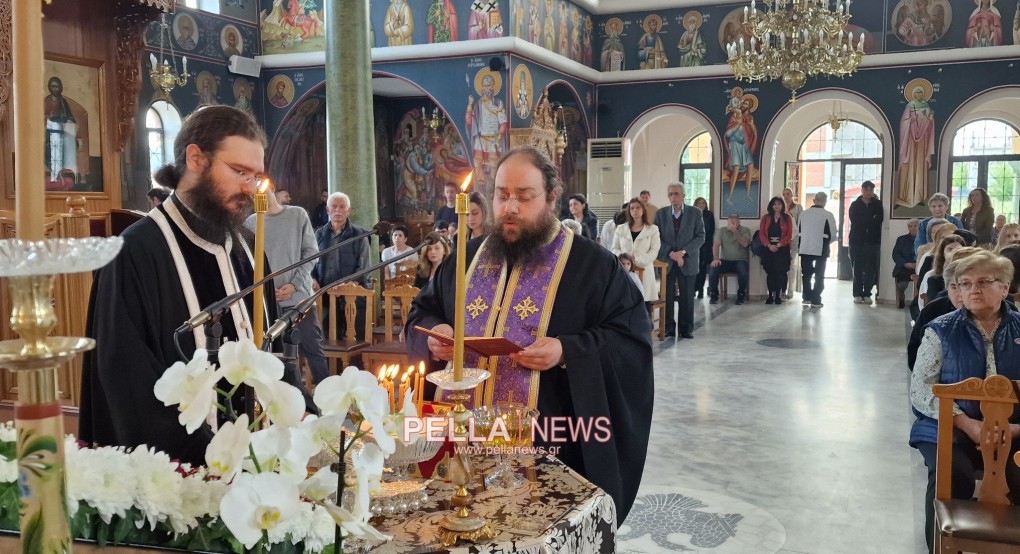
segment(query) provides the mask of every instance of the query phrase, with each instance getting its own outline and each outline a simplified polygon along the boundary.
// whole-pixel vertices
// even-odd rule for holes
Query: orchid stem
[[[253,447],[249,442],[249,449],[250,457],[256,469],[256,473],[261,473],[262,471],[260,465],[256,456]]]

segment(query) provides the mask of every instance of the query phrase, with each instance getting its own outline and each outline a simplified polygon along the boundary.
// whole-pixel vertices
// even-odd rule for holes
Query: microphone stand
[[[252,292],[255,288],[284,273],[306,264],[353,242],[377,233],[377,229],[373,229],[365,232],[322,250],[315,254],[269,274],[257,282],[236,293],[230,295],[205,307],[196,315],[177,328],[174,332],[174,341],[178,354],[182,361],[187,362],[188,358],[184,353],[179,343],[179,335],[192,330],[201,325],[205,326],[205,334],[207,338],[207,349],[211,361],[215,361],[215,353],[218,349],[221,341],[222,327],[219,323],[222,313],[232,305]]]
[[[383,262],[371,266],[324,286],[310,296],[284,312],[266,331],[261,347],[262,351],[268,351],[270,345],[286,331],[301,321],[318,298],[322,296],[332,288],[342,284],[351,282],[380,269],[418,253],[428,246],[432,244],[431,240],[426,239],[419,245],[409,251]]]

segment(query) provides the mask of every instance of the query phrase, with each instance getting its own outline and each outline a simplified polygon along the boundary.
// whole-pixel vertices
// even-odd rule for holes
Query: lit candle
[[[399,382],[399,396],[394,400],[398,410],[403,408],[401,403],[409,387],[411,373],[414,371],[413,367],[409,367],[405,373],[404,373]]]
[[[13,45],[13,101],[15,168],[15,181],[18,185],[16,195],[16,228],[17,238],[30,241],[43,240],[45,228],[44,137],[42,123],[45,119],[43,91],[44,87],[43,70],[44,64],[41,2],[36,1],[11,2]],[[54,173],[51,178],[58,179]]]
[[[420,362],[416,379],[415,388],[417,392],[417,400],[416,405],[419,415],[422,413],[422,407],[424,403],[425,381],[425,370],[424,363]]]
[[[468,229],[467,218],[469,211],[469,196],[466,192],[471,182],[473,172],[467,175],[462,184],[461,191],[456,197],[456,213],[458,217],[458,230],[456,268],[456,279],[454,325],[455,332],[454,355],[453,364],[454,380],[458,382],[463,379],[466,288],[466,265],[467,233]]]
[[[265,244],[265,215],[268,210],[268,196],[267,191],[270,185],[269,179],[262,179],[254,198],[254,209],[256,216],[255,247],[254,258],[254,283],[264,278],[265,274],[264,258]],[[258,285],[254,291],[254,297],[252,318],[253,328],[253,340],[256,346],[261,348],[264,334],[264,285]]]

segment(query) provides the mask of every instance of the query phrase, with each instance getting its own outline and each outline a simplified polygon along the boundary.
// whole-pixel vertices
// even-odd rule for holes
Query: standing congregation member
[[[642,292],[646,305],[650,307],[650,303],[658,299],[658,288],[655,277],[653,264],[659,252],[660,246],[660,236],[659,229],[651,223],[652,215],[646,211],[645,206],[637,197],[629,202],[626,214],[626,224],[617,227],[611,245],[611,250],[614,255],[627,254],[632,257],[632,263],[643,270],[641,278]]]
[[[730,214],[727,219],[727,225],[717,233],[713,245],[713,258],[710,264],[710,280],[709,291],[711,304],[716,304],[718,300],[719,290],[718,286],[720,275],[726,273],[736,273],[738,277],[738,290],[736,304],[741,305],[747,299],[749,274],[749,252],[748,248],[752,239],[752,233],[750,229],[742,225],[738,215]]]
[[[312,272],[313,289],[328,285],[364,269],[369,266],[370,246],[368,236],[320,257]],[[329,223],[316,231],[316,240],[320,251],[366,232],[349,220],[352,208],[349,196],[341,192],[335,192],[328,197],[327,204]],[[365,305],[362,299],[357,299],[356,336],[363,340],[364,329]],[[346,300],[340,297],[336,302],[338,312],[337,323],[338,336],[342,337],[346,331],[346,318],[342,316]],[[330,302],[326,301],[323,310],[323,328],[328,328]],[[370,288],[370,277],[367,275],[360,278],[356,283]]]
[[[975,234],[978,245],[988,245],[993,243],[992,235],[994,224],[996,219],[993,206],[986,190],[982,188],[976,188],[968,194],[968,206],[962,211],[962,222],[965,229]]]
[[[766,273],[768,296],[765,304],[781,304],[783,300],[783,293],[786,289],[789,268],[791,262],[790,251],[794,227],[792,218],[785,212],[785,203],[781,197],[774,197],[769,201],[767,212],[760,220],[758,239],[765,248],[761,260],[762,266]]]
[[[700,248],[705,239],[704,221],[700,212],[696,207],[684,204],[685,188],[683,182],[674,182],[667,187],[670,204],[656,212],[655,223],[660,233],[660,245],[658,259],[668,264],[666,304],[666,337],[676,337],[678,325],[681,338],[693,339],[694,314],[694,286],[699,267]],[[676,286],[680,287],[678,318],[674,316],[674,304],[677,300]]]
[[[584,237],[595,241],[599,241],[598,226],[598,218],[590,209],[584,195],[578,194],[571,194],[568,199],[568,205],[570,217],[582,225]]]
[[[703,216],[705,231],[705,239],[699,251],[699,271],[697,275],[695,284],[696,296],[700,299],[704,298],[704,288],[708,273],[708,266],[713,258],[713,246],[716,224],[714,214],[709,210],[706,198],[699,197],[694,201],[694,206],[701,210]]]
[[[798,241],[796,235],[791,240],[791,266],[788,272],[786,289],[784,299],[792,299],[794,290],[801,284],[801,271],[798,247]],[[795,235],[798,228],[800,214],[804,211],[801,204],[797,202],[794,192],[791,188],[784,188],[782,195],[786,205],[787,213],[792,218]]]
[[[383,250],[381,254],[381,261],[385,262],[398,256],[413,250],[407,243],[407,238],[409,231],[407,227],[399,223],[391,230],[390,235],[393,245]],[[386,275],[388,279],[395,278],[398,272],[398,264],[394,263],[386,266]],[[419,257],[417,253],[401,260],[401,265],[414,261],[418,261]]]
[[[635,499],[645,462],[654,396],[649,321],[642,296],[613,255],[593,241],[582,240],[560,227],[555,211],[560,186],[555,165],[534,147],[517,147],[495,163],[495,196],[492,203],[498,220],[490,236],[466,244],[470,272],[467,276],[467,297],[473,308],[466,319],[467,336],[503,336],[522,347],[515,355],[488,357],[487,367],[495,376],[484,385],[483,401],[493,403],[511,400],[526,402],[540,412],[540,417],[608,418],[613,433],[606,442],[581,439],[561,443],[560,459],[608,493],[616,503],[618,523],[625,520]],[[414,330],[415,325],[452,335],[457,264],[443,263],[435,277],[415,299],[408,323],[408,351],[412,362],[424,361],[430,370],[438,369],[453,357],[453,348]],[[477,366],[480,361],[476,355],[465,353],[465,366]]]
[[[650,202],[650,192],[647,190],[642,190],[639,194],[639,198],[645,205],[646,209],[649,213],[654,214],[658,212],[658,207]]]
[[[816,308],[822,308],[821,296],[824,289],[825,268],[830,252],[830,245],[837,227],[834,217],[824,206],[827,202],[827,196],[823,191],[815,194],[813,205],[801,214],[799,225],[799,248],[803,280],[802,289],[803,304]]]
[[[878,274],[880,263],[882,224],[884,218],[882,203],[875,194],[875,183],[866,180],[862,185],[862,193],[849,207],[850,230],[849,235],[849,251],[853,275],[853,294],[855,303],[870,304],[872,299],[872,289],[878,285]]]
[[[311,223],[305,210],[297,206],[283,205],[279,200],[280,194],[267,194],[269,209],[265,217],[265,250],[270,266],[274,270],[281,269],[317,253],[318,249]],[[321,347],[323,335],[315,305],[297,325],[300,335],[298,349],[301,357],[307,362],[313,381],[316,385],[328,376],[328,366]],[[312,294],[311,271],[316,263],[312,261],[274,278],[276,299],[282,308],[292,307]],[[256,217],[253,213],[245,222],[245,226],[253,233],[256,226]]]
[[[448,228],[449,224],[456,222],[457,216],[455,212],[455,203],[458,190],[456,184],[448,181],[444,186],[445,205],[437,210],[435,214],[435,219],[436,223],[445,222]]]
[[[205,450],[214,433],[206,424],[190,434],[178,423],[178,408],[164,405],[154,395],[154,386],[165,370],[180,359],[174,344],[174,331],[203,308],[253,283],[254,270],[251,261],[253,237],[242,224],[252,211],[258,176],[262,175],[266,135],[250,115],[230,106],[210,106],[193,113],[184,121],[173,144],[174,160],[155,173],[156,182],[174,191],[170,198],[123,232],[124,246],[114,261],[96,272],[86,319],[86,335],[96,340],[96,348],[83,356],[79,438],[88,444],[134,447],[145,444],[167,453],[171,458],[196,465],[204,463]],[[226,311],[220,319],[224,340],[252,339],[252,294]],[[181,350],[190,358],[197,348],[206,347],[202,327],[180,336]],[[256,315],[274,321],[277,310],[273,285],[265,287],[267,313]],[[285,380],[303,389],[295,373],[285,371]]]

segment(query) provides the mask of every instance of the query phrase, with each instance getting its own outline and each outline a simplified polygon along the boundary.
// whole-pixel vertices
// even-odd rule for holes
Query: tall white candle
[[[12,3],[13,69],[13,103],[14,135],[16,198],[16,232],[18,238],[32,241],[43,240],[45,232],[44,223],[45,210],[44,155],[44,95],[40,92],[45,90],[43,74],[44,60],[43,54],[41,1],[35,0],[19,0]]]

